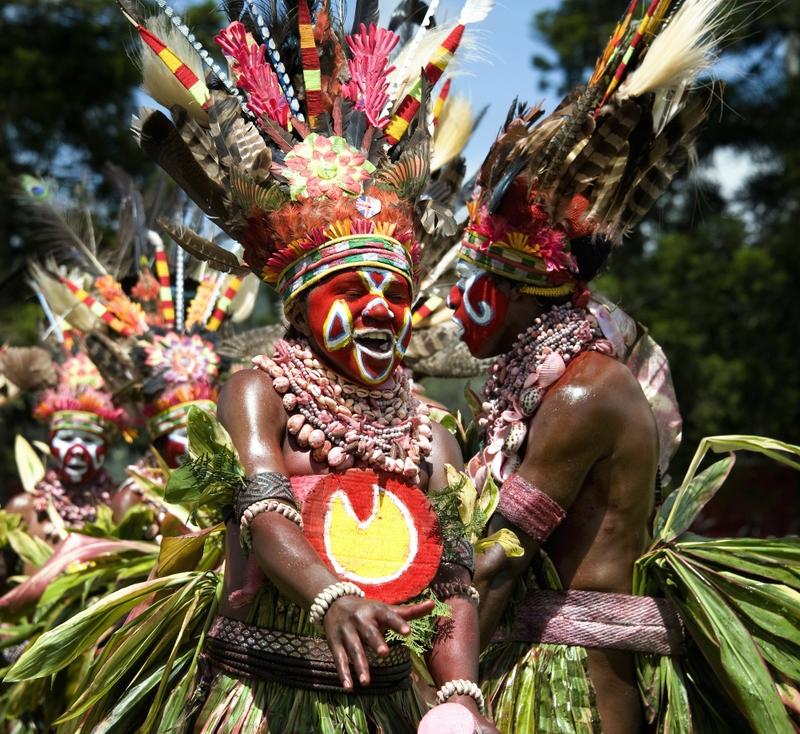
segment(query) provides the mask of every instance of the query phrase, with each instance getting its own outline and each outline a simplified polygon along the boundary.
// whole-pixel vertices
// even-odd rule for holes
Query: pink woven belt
[[[682,623],[672,604],[666,599],[602,592],[576,590],[560,591],[540,590],[531,592],[516,608],[514,622],[510,632],[498,632],[492,641],[535,642],[672,655],[685,653]]]

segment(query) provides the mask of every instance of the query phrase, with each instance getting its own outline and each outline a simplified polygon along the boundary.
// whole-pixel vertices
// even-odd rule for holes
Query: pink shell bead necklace
[[[253,359],[254,364],[269,374],[288,414],[287,429],[301,447],[311,449],[312,458],[318,462],[326,462],[333,469],[344,470],[353,466],[357,461],[381,471],[399,474],[414,481],[418,478],[421,461],[430,454],[432,433],[428,408],[413,397],[409,380],[400,366],[394,373],[391,387],[370,389],[347,381],[320,363],[305,340],[279,340],[272,358],[260,356]]]
[[[502,481],[518,467],[520,460],[518,455],[527,434],[527,423],[537,410],[546,391],[564,372],[568,363],[583,351],[594,350],[610,353],[611,345],[604,340],[595,319],[584,309],[565,304],[557,306],[536,319],[532,325],[519,336],[510,350],[496,359],[483,389],[484,401],[478,423],[486,432],[486,445],[490,455],[498,459],[492,466],[496,478]]]

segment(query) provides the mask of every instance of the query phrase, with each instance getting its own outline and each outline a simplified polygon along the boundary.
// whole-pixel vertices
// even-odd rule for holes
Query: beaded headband
[[[148,419],[148,429],[151,439],[156,439],[173,431],[184,428],[188,425],[189,411],[192,406],[196,406],[212,414],[216,412],[216,403],[212,400],[203,399],[179,403],[167,409]]]
[[[305,290],[323,278],[340,270],[364,267],[377,267],[392,271],[405,278],[413,290],[414,284],[413,267],[406,249],[396,240],[389,237],[372,234],[366,235],[352,235],[332,240],[321,247],[305,255],[284,270],[278,278],[277,289],[287,309],[293,299]]]

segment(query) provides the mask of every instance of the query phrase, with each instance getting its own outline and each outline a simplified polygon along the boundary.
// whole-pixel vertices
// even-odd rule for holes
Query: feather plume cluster
[[[147,88],[170,113],[143,109],[132,127],[143,150],[163,168],[214,223],[244,246],[244,261],[240,261],[185,226],[171,228],[171,236],[195,256],[229,272],[242,273],[246,267],[272,283],[287,263],[321,244],[328,231],[393,232],[414,259],[420,250],[414,235],[419,228],[413,203],[428,184],[433,146],[427,116],[429,94],[461,42],[464,26],[484,19],[495,0],[466,0],[457,22],[436,30],[421,28],[412,41],[413,50],[395,53],[400,34],[376,26],[378,3],[373,0],[358,0],[350,36],[343,31],[343,9],[331,1],[263,4],[250,0],[224,3],[231,23],[215,37],[231,66],[232,83],[223,80],[210,58],[164,0],[161,4],[169,18],[145,21],[126,5],[124,11],[142,39],[141,57]],[[446,152],[436,160],[441,167],[456,157],[471,128],[463,103],[454,103],[437,137]],[[415,3],[403,2],[393,16],[393,25],[404,34],[423,20]],[[363,194],[380,203],[368,208],[356,203]],[[333,148],[312,142],[324,138],[335,141]],[[432,26],[433,3],[424,21]],[[172,74],[169,87],[159,79]],[[197,65],[206,66],[207,82]]]

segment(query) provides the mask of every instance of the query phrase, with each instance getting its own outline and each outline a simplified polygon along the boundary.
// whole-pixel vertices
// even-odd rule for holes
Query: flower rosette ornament
[[[167,334],[156,336],[153,341],[144,347],[146,364],[156,372],[161,372],[163,378],[166,382],[174,384],[187,383],[197,380],[206,380],[212,382],[218,375],[219,357],[215,352],[212,344],[196,334],[190,335],[168,332]]]
[[[369,162],[363,153],[349,145],[345,139],[337,136],[328,137],[311,132],[303,142],[296,144],[286,156],[284,165],[277,168],[278,172],[288,180],[291,199],[296,201],[302,198],[315,198],[323,196],[330,198],[336,198],[342,195],[357,196],[361,194],[364,183],[375,170],[375,166]]]

